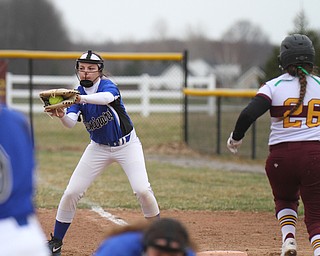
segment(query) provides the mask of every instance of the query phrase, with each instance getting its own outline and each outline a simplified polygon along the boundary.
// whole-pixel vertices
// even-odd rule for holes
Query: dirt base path
[[[165,210],[161,212],[162,217],[169,217],[176,218],[183,222],[188,229],[191,236],[197,247],[197,251],[240,251],[245,252],[250,256],[267,255],[271,256],[280,255],[281,239],[278,225],[273,213],[256,213],[232,212],[191,211]],[[78,209],[74,220],[65,238],[62,256],[85,256],[92,255],[103,239],[106,231],[115,225],[95,212],[90,210]],[[312,255],[312,251],[302,218],[299,218],[297,229],[297,239],[299,256]],[[38,209],[38,214],[40,222],[48,238],[54,224],[56,210]],[[140,211],[111,209],[104,210],[124,220],[129,223],[143,219]]]

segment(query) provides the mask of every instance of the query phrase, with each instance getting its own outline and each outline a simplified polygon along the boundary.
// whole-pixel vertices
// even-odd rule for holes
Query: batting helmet
[[[170,252],[182,252],[186,256],[187,249],[190,245],[189,235],[185,227],[178,221],[173,219],[167,218],[163,218],[154,222],[144,234],[143,239],[144,251],[149,247],[153,247],[161,251]]]
[[[99,68],[99,71],[102,71],[104,67],[104,60],[96,53],[92,52],[92,50],[88,50],[88,51],[82,54],[76,61],[76,69],[78,69],[79,65],[80,62],[84,63],[88,63],[97,64]]]
[[[279,63],[282,68],[285,69],[290,65],[304,64],[305,63],[313,65],[315,57],[315,52],[312,41],[305,35],[298,34],[294,34],[286,37],[282,42],[280,48]]]

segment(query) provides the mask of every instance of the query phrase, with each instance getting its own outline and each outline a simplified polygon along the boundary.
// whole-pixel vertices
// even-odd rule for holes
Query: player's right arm
[[[265,97],[260,94],[257,94],[251,101],[248,105],[240,114],[236,123],[232,138],[237,141],[241,140],[245,135],[246,132],[254,121],[266,112],[271,106],[271,101]]]
[[[60,119],[62,123],[65,127],[70,128],[74,127],[77,122],[78,118],[79,115],[75,113],[71,112],[67,114],[66,114]]]
[[[61,108],[62,109],[57,109],[51,110],[47,112],[48,114],[49,112],[50,116],[55,116],[59,118],[64,126],[68,128],[70,128],[74,127],[77,122],[78,118],[79,115],[73,112],[65,113],[65,110]]]
[[[246,132],[255,120],[266,112],[271,106],[271,101],[266,97],[265,97],[261,94],[257,94],[251,101],[245,109],[243,109],[238,118],[234,129],[227,141],[227,147],[232,153],[236,154],[238,150],[242,143],[242,139],[245,135]]]

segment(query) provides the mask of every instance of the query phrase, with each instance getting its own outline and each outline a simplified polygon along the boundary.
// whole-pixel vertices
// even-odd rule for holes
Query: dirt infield
[[[239,251],[246,252],[249,256],[266,255],[273,256],[280,255],[281,242],[278,224],[272,213],[256,213],[232,212],[191,211],[166,210],[161,212],[162,217],[168,217],[177,218],[185,224],[189,231],[197,247],[197,252],[206,251]],[[65,238],[62,256],[87,256],[93,253],[103,239],[106,231],[115,224],[112,223],[95,212],[90,210],[78,209],[74,220]],[[299,218],[297,229],[297,239],[299,256],[312,255],[312,249],[309,243],[305,227],[302,218]],[[54,224],[56,210],[38,209],[38,214],[40,222],[48,238]],[[140,211],[108,209],[104,210],[124,220],[129,223],[142,219]]]
[[[161,216],[175,218],[183,222],[188,229],[193,241],[197,247],[197,252],[212,251],[238,251],[247,253],[248,256],[260,256],[264,255],[273,256],[279,256],[281,249],[281,242],[280,229],[274,214],[270,212],[266,213],[232,211],[228,212],[210,211],[192,211],[170,210],[161,210]],[[78,209],[74,220],[64,240],[64,243],[62,256],[89,256],[94,252],[104,238],[105,234],[114,224],[102,217],[97,213],[90,210]],[[174,144],[169,147],[166,143],[165,147],[156,147],[157,155],[151,149],[145,157],[149,160],[170,163],[179,166],[203,166],[214,169],[216,168],[228,171],[264,172],[263,164],[244,164],[236,163],[203,157],[183,146]],[[302,216],[298,218],[297,233],[298,255],[301,256],[313,255]],[[43,228],[48,238],[52,231],[55,219],[56,210],[38,209],[38,215]],[[143,219],[141,211],[137,210],[109,209],[104,210],[119,218],[129,223]]]

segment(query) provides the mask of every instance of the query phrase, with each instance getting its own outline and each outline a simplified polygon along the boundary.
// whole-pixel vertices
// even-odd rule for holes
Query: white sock
[[[313,248],[314,254],[316,256],[320,255],[320,234],[314,236],[310,239],[312,240],[310,241]]]
[[[277,214],[277,218],[279,222],[281,228],[282,236],[282,242],[284,242],[288,234],[291,233],[295,238],[296,228],[297,218],[297,214],[294,210],[287,208],[282,210]]]

